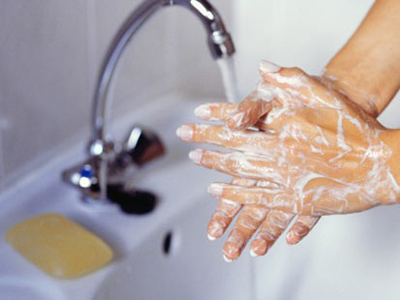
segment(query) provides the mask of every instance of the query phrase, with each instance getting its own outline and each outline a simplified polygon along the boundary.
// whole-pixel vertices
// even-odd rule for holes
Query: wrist
[[[336,68],[334,64],[331,67],[331,62],[326,68],[324,73],[321,78],[322,78],[323,82],[328,83],[329,86],[335,90],[343,94],[351,101],[356,104],[360,107],[370,115],[376,117],[380,114],[382,110],[377,107],[378,97],[376,93],[370,92],[364,92],[369,90],[368,88],[362,80],[362,79],[354,75],[349,72],[345,72],[346,68]]]
[[[392,186],[394,187],[396,195],[396,201],[399,202],[400,200],[400,130],[385,129],[380,135],[383,142],[388,146],[389,150],[386,154],[386,150],[382,155],[388,155],[386,162],[388,166],[389,178],[392,182]],[[383,202],[393,203],[393,199],[384,200],[388,197],[383,197]],[[393,198],[392,196],[388,198]]]

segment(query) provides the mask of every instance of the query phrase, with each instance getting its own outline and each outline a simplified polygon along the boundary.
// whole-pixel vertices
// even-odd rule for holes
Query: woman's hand
[[[201,125],[186,125],[180,129],[180,136],[186,141],[212,144],[235,150],[231,153],[206,150],[195,150],[200,165],[243,178],[273,182],[275,187],[244,187],[239,185],[218,183],[211,185],[210,190],[213,195],[243,204],[254,204],[276,209],[289,213],[317,216],[329,214],[341,214],[362,211],[383,204],[396,203],[399,193],[399,188],[396,182],[398,175],[393,167],[394,134],[379,124],[376,120],[350,101],[343,95],[335,91],[296,68],[280,68],[265,62],[261,67],[263,81],[245,102],[255,101],[266,113],[266,117],[255,125],[262,131],[246,130],[237,130],[248,126],[243,113],[237,113],[227,120],[228,125],[235,124],[233,129],[223,126]]]
[[[331,61],[326,68],[325,87],[320,87],[311,78],[295,69],[282,69],[269,65],[263,65],[267,84],[279,83],[272,96],[277,99],[272,102],[270,96],[254,95],[242,103],[238,113],[228,120],[231,127],[244,129],[258,121],[259,112],[268,112],[272,107],[273,115],[256,125],[263,129],[265,136],[278,137],[263,155],[270,159],[266,162],[258,163],[239,151],[243,160],[235,163],[235,155],[216,153],[199,151],[191,154],[200,164],[226,172],[236,174],[241,177],[244,170],[249,180],[236,178],[232,183],[238,192],[231,197],[246,203],[246,193],[239,187],[250,185],[251,191],[256,192],[254,178],[262,178],[265,173],[282,182],[274,197],[264,188],[252,202],[269,202],[265,205],[245,205],[244,208],[251,207],[279,206],[279,203],[272,204],[271,199],[277,200],[279,194],[287,193],[288,197],[282,198],[282,206],[303,212],[319,213],[322,207],[328,206],[328,213],[343,212],[356,207],[350,203],[368,203],[363,205],[356,205],[358,210],[379,203],[394,202],[399,192],[396,181],[400,172],[396,161],[397,153],[391,154],[396,147],[397,133],[389,133],[377,124],[367,127],[367,136],[372,132],[378,133],[368,142],[364,140],[357,146],[349,142],[358,141],[350,135],[359,134],[364,137],[363,128],[353,129],[352,115],[357,108],[352,108],[350,115],[346,105],[330,109],[325,107],[321,113],[310,113],[306,109],[290,110],[291,106],[302,107],[301,103],[307,96],[307,91],[315,96],[314,89],[318,91],[313,101],[332,97],[328,95],[319,95],[321,91],[329,91],[327,83],[347,94],[356,103],[372,116],[377,116],[391,100],[400,87],[399,58],[400,50],[398,46],[399,26],[398,14],[400,6],[399,1],[376,1],[368,15],[350,40]],[[218,144],[235,150],[249,152],[252,157],[251,149],[243,148],[239,144],[249,141],[255,141],[257,145],[249,145],[259,151],[269,144],[261,138],[247,133],[228,136],[222,128],[202,127],[191,126],[180,129],[180,134],[184,140]],[[221,202],[210,223],[209,232],[213,237],[221,236],[243,205],[226,200]],[[314,114],[327,117],[314,127],[314,131],[289,125],[299,117],[305,117],[304,125],[310,125]],[[234,225],[239,229],[243,228],[245,233],[236,245],[240,252],[255,229],[246,230],[246,226]],[[245,219],[252,216],[251,210],[244,209],[238,219]],[[282,117],[289,119],[279,128],[277,113],[282,113]],[[343,171],[353,170],[353,177],[342,176],[340,169],[343,165]],[[332,120],[338,126],[336,131],[323,124]],[[215,194],[224,194],[224,186],[216,186]],[[333,99],[337,98],[339,103],[347,97],[336,97],[334,94]],[[281,71],[273,78],[267,74]],[[293,79],[291,73],[305,80]],[[371,187],[371,191],[366,191],[369,179]],[[294,232],[295,225],[302,224],[297,221],[289,233]],[[302,232],[307,233],[313,226],[312,221],[307,230]],[[280,93],[286,87],[293,91]],[[357,162],[362,162],[359,171],[356,166]],[[319,105],[307,105],[309,110]],[[266,90],[261,86],[256,93]],[[362,191],[357,200],[357,190]],[[325,203],[321,200],[323,196],[327,196]],[[279,147],[286,151],[279,154]],[[212,105],[222,107],[225,103]],[[263,224],[270,222],[268,216]],[[296,100],[292,104],[285,100]],[[314,221],[318,217],[307,217]],[[208,111],[203,106],[203,114]],[[249,167],[258,169],[247,171]],[[300,133],[309,135],[304,138]],[[256,153],[257,158],[264,156]],[[310,141],[308,145],[304,145],[305,141]],[[330,157],[336,151],[336,157]],[[280,98],[279,94],[288,95]],[[306,217],[300,216],[298,221]],[[224,133],[218,137],[218,132]],[[314,200],[319,203],[309,203]],[[213,221],[218,221],[215,227]],[[278,129],[271,129],[275,125]],[[249,163],[242,166],[242,162]],[[319,167],[321,163],[326,166]],[[297,150],[296,143],[300,146]]]
[[[224,256],[227,262],[238,258],[248,242],[257,230],[259,230],[250,246],[250,252],[252,256],[258,256],[265,255],[295,217],[295,215],[274,210],[271,210],[262,205],[243,205],[229,200],[221,199],[216,210],[213,214],[209,223],[208,228],[209,238],[213,240],[222,236],[230,225],[234,217],[239,214],[238,218],[223,248]],[[225,122],[226,119],[236,111],[247,112],[244,120],[249,124],[252,125],[264,114],[256,102],[249,102],[243,106],[244,102],[238,105],[222,102],[224,103],[205,104],[196,109],[195,114],[204,120],[221,121]],[[318,217],[304,216],[299,216],[286,235],[287,242],[290,244],[296,244],[306,236],[316,224],[319,219]],[[232,180],[233,184],[244,186],[273,186],[272,182],[257,180],[253,180],[237,177]],[[193,151],[191,157],[196,163],[198,161],[194,154],[198,153]]]

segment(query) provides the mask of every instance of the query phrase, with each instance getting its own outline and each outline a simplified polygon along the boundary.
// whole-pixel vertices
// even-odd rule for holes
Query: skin
[[[379,115],[393,98],[396,93],[399,89],[400,81],[400,30],[400,1],[396,0],[377,0],[374,4],[365,18],[351,38],[327,65],[324,77],[332,80],[336,89],[344,92],[349,99],[356,103],[366,111],[375,117]]]
[[[239,214],[238,220],[234,226],[223,249],[225,260],[230,261],[239,257],[243,249],[254,234],[259,228],[259,231],[250,245],[250,255],[257,256],[265,255],[295,217],[294,215],[266,209],[264,207],[255,205],[247,205],[243,206],[234,202],[222,199],[219,204],[210,221],[208,227],[209,238],[213,240],[222,236],[231,223],[234,217]],[[227,103],[217,103],[213,104],[206,104],[200,107],[196,111],[196,115],[206,120],[221,121],[225,121],[232,113],[238,109],[238,105]],[[299,216],[287,234],[287,242],[290,244],[295,244],[305,237],[310,230],[317,223],[318,218],[303,216]],[[235,177],[232,182],[239,185],[246,186],[267,186],[273,184],[272,182],[259,180],[247,180],[243,178]],[[254,121],[249,123],[253,126],[263,113],[258,108],[256,103],[252,101],[251,105],[246,105],[246,111],[249,111],[248,116],[252,115]],[[191,157],[195,162],[199,163],[196,157]],[[249,110],[250,107],[255,114],[252,114]],[[203,114],[205,108],[207,113]]]
[[[294,214],[288,214],[277,211],[269,210],[262,206],[254,205],[247,205],[243,206],[235,202],[222,199],[219,204],[210,221],[208,227],[209,239],[213,240],[222,236],[231,223],[234,217],[239,214],[238,219],[233,228],[223,249],[225,260],[230,261],[240,256],[243,249],[257,230],[260,229],[251,244],[251,255],[256,256],[265,255],[267,252],[288,226],[295,216]],[[318,219],[305,216],[300,216],[292,227],[289,235],[287,239],[289,243],[295,244],[308,233],[310,228],[314,226]],[[252,180],[238,177],[234,177],[231,183],[243,186],[273,186],[273,182],[262,180]],[[215,117],[211,119],[220,118],[221,114],[225,117],[226,111],[221,110],[231,109],[231,104],[226,104],[229,106],[219,107],[215,112]],[[194,156],[192,158],[195,162],[199,163]]]
[[[393,152],[393,131],[387,130],[372,117],[356,106],[342,94],[329,89],[318,81],[297,68],[282,68],[277,71],[270,72],[270,66],[263,65],[261,69],[263,80],[253,95],[253,101],[266,103],[271,109],[262,124],[257,125],[264,130],[233,130],[224,126],[187,124],[185,130],[190,133],[185,140],[216,145],[235,151],[227,152],[200,149],[196,151],[199,165],[238,177],[255,180],[267,180],[276,184],[272,187],[244,186],[232,184],[213,184],[210,189],[213,195],[244,204],[256,204],[290,213],[315,216],[330,214],[342,214],[362,211],[383,204],[397,203],[399,188],[395,180],[399,175],[393,172],[389,162]],[[240,119],[243,114],[237,113],[232,119]]]
[[[255,231],[260,229],[251,245],[251,253],[256,256],[265,254],[297,213],[310,215],[300,215],[287,235],[288,243],[295,243],[301,240],[317,222],[320,215],[336,213],[347,213],[366,209],[383,204],[395,203],[397,199],[397,165],[393,155],[397,150],[397,131],[388,131],[372,118],[378,115],[388,104],[399,87],[400,79],[400,36],[398,30],[400,23],[400,1],[392,0],[376,1],[370,12],[351,39],[332,60],[321,77],[311,77],[296,68],[281,69],[268,63],[261,67],[263,79],[257,90],[238,105],[223,103],[206,104],[196,110],[196,115],[206,120],[225,121],[229,128],[242,130],[251,126],[264,132],[263,141],[257,145],[248,143],[249,140],[256,140],[254,132],[244,131],[245,135],[226,134],[230,139],[219,140],[214,137],[221,131],[220,127],[208,128],[191,125],[193,135],[189,139],[187,133],[183,139],[189,141],[210,143],[241,151],[236,155],[200,150],[191,155],[195,162],[206,167],[219,170],[236,176],[231,185],[223,184],[212,185],[209,191],[216,196],[225,198],[220,203],[210,222],[208,230],[211,237],[220,237],[238,213],[242,210],[224,248],[224,255],[229,261],[237,258]],[[286,127],[293,131],[279,142],[280,151],[287,150],[289,155],[270,150],[271,138]],[[325,139],[330,145],[315,145],[306,138],[315,136],[320,143],[325,140],[317,135],[330,135]],[[302,182],[311,173],[318,176],[307,182],[302,189],[296,188],[296,183]],[[261,117],[272,110],[281,111],[278,118]],[[372,178],[376,186],[381,186],[370,191],[365,191]],[[239,162],[246,162],[247,170],[238,169]],[[281,159],[281,165],[270,163],[271,158]],[[373,168],[377,176],[371,178],[367,172]],[[276,80],[280,75],[283,80],[290,78],[285,84]],[[197,130],[202,131],[203,138],[197,139]],[[274,170],[273,174],[265,175],[267,169]],[[295,77],[302,77],[302,83],[296,82]],[[249,160],[253,169],[249,177]],[[324,172],[316,173],[315,169],[319,171],[325,164]],[[353,174],[353,178],[345,176],[346,172]],[[284,159],[292,168],[285,167]],[[365,134],[364,139],[354,138]],[[237,201],[237,205],[225,199]],[[354,120],[359,123],[359,128],[354,124]]]

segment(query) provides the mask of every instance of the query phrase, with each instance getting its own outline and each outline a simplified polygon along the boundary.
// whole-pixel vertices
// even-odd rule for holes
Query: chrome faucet
[[[120,185],[127,173],[132,174],[132,170],[148,161],[163,154],[164,149],[160,140],[153,134],[138,127],[131,130],[124,144],[118,145],[106,139],[106,134],[109,103],[108,92],[114,72],[124,50],[140,27],[157,11],[162,8],[175,5],[183,6],[200,18],[207,32],[208,43],[212,56],[215,60],[224,58],[233,55],[235,49],[230,35],[226,30],[224,24],[218,13],[208,1],[204,0],[146,0],[129,16],[116,35],[103,62],[95,90],[92,125],[92,136],[89,146],[89,159],[85,162],[63,172],[64,180],[77,187],[82,191],[85,198],[101,201],[105,201],[108,196],[107,190],[112,183]]]

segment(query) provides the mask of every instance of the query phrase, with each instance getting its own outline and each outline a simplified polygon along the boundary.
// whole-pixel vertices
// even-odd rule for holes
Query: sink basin
[[[0,234],[4,235],[8,228],[24,219],[48,212],[57,212],[83,225],[107,242],[115,253],[115,260],[103,269],[80,279],[65,281],[49,277],[27,261],[1,239],[0,244],[0,299],[6,299],[18,289],[22,299],[25,292],[39,299],[161,299],[222,299],[250,299],[251,267],[249,256],[229,265],[222,258],[222,241],[210,242],[207,238],[206,228],[208,220],[217,202],[205,192],[211,180],[223,180],[224,176],[195,166],[187,157],[189,145],[182,143],[175,135],[176,128],[183,123],[194,121],[193,110],[201,101],[185,101],[182,95],[170,95],[146,104],[114,123],[113,130],[123,136],[133,122],[146,125],[157,132],[166,145],[167,155],[146,166],[135,175],[132,184],[143,190],[149,190],[158,196],[159,204],[153,213],[139,216],[123,214],[116,205],[89,205],[80,201],[78,192],[61,181],[60,174],[63,169],[84,159],[86,138],[81,136],[78,143],[70,143],[77,146],[55,156],[52,161],[16,187],[2,195],[0,199]]]
[[[176,216],[172,216],[155,231],[148,236],[129,256],[121,261],[118,267],[105,278],[96,294],[95,299],[140,299],[144,300],[171,299],[249,299],[251,290],[249,256],[245,257],[236,263],[228,264],[222,259],[221,250],[222,244],[218,242],[211,243],[207,238],[205,232],[206,223],[214,207],[213,203],[203,197]]]
[[[221,250],[224,240],[211,242],[207,240],[206,228],[208,220],[217,202],[204,191],[213,180],[226,180],[225,176],[196,166],[186,158],[190,145],[182,143],[175,135],[176,128],[183,123],[195,121],[191,111],[205,99],[188,101],[184,95],[172,94],[145,103],[114,123],[113,130],[123,136],[133,121],[147,126],[155,130],[166,144],[166,156],[147,165],[134,176],[132,184],[143,190],[148,190],[158,195],[159,205],[151,214],[140,216],[123,214],[116,205],[89,205],[81,202],[77,191],[62,182],[60,176],[62,170],[84,159],[87,136],[79,136],[64,153],[55,153],[53,159],[31,176],[0,196],[0,233],[1,237],[13,225],[27,218],[48,212],[58,212],[83,225],[107,242],[114,250],[115,258],[108,266],[80,279],[65,281],[49,277],[23,258],[1,239],[0,244],[0,299],[49,299],[53,300],[76,299],[133,299],[137,300],[178,299],[240,300],[245,299],[375,299],[381,297],[388,299],[397,299],[398,284],[396,280],[400,275],[400,240],[398,234],[400,206],[384,207],[360,214],[341,216],[324,217],[310,235],[299,246],[288,247],[283,239],[279,240],[266,257],[251,260],[246,250],[238,261],[228,264],[223,260]]]
[[[15,277],[9,277],[5,276],[1,278],[0,285],[1,299],[5,300],[26,299],[34,300],[55,299],[64,299],[61,290],[54,286],[46,284],[45,282],[35,281],[21,280],[21,278]]]

